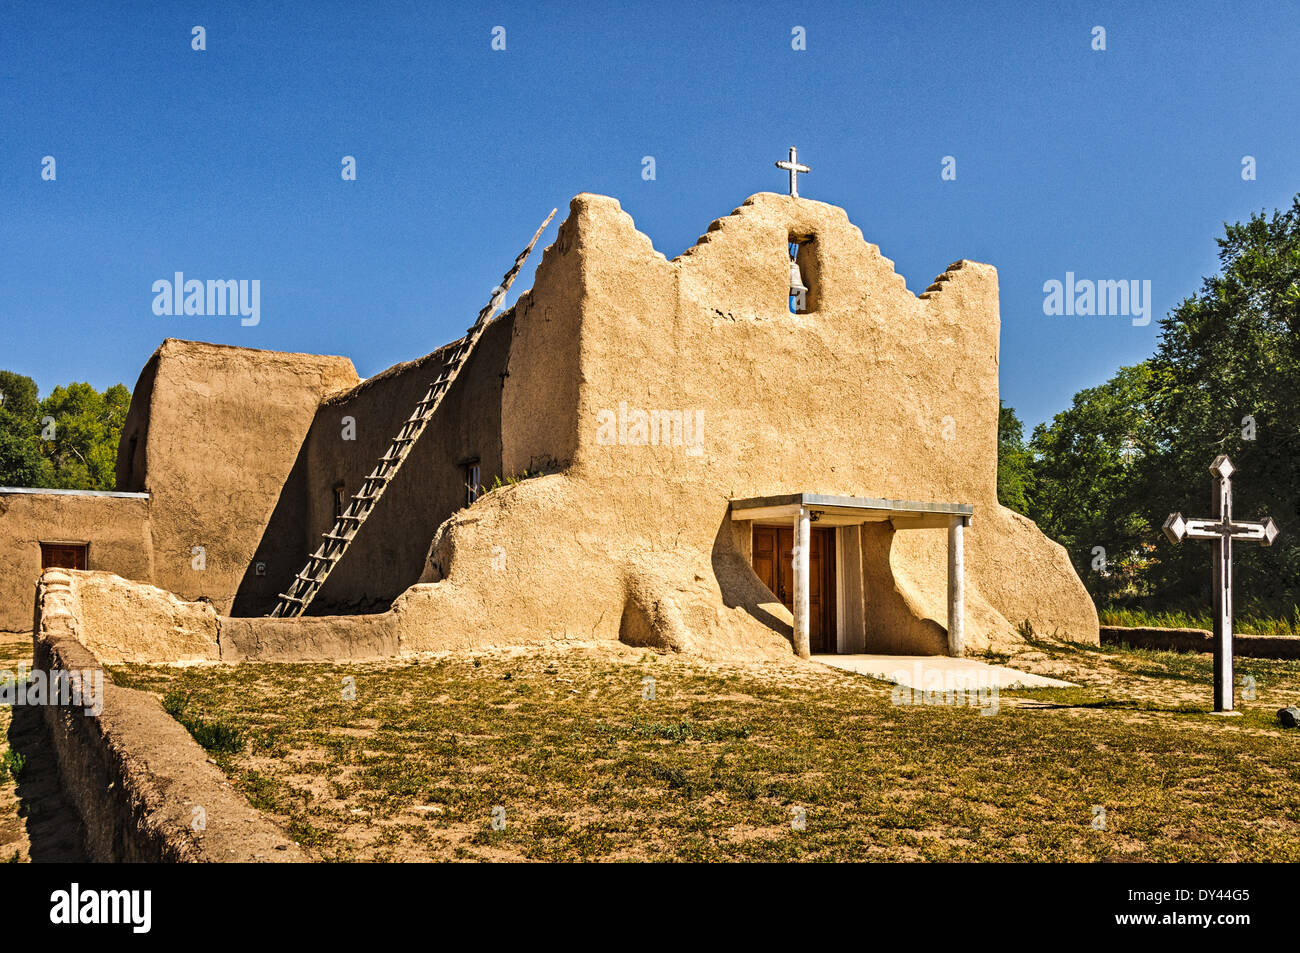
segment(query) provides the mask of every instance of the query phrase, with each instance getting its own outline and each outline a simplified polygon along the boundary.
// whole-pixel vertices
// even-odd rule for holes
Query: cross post
[[[1187,538],[1212,540],[1215,548],[1212,575],[1213,598],[1214,670],[1214,711],[1227,713],[1234,709],[1234,686],[1232,645],[1233,627],[1233,568],[1232,559],[1233,541],[1256,542],[1269,547],[1280,533],[1270,516],[1262,522],[1234,521],[1232,515],[1232,499],[1231,476],[1236,469],[1227,455],[1219,455],[1209,469],[1215,480],[1212,507],[1213,519],[1185,519],[1178,511],[1170,515],[1163,527],[1166,536],[1175,543]]]
[[[798,163],[796,147],[792,145],[789,151],[789,159],[785,161],[776,161],[775,166],[789,172],[789,195],[798,199],[797,175],[801,173],[807,173],[811,171],[809,167]]]

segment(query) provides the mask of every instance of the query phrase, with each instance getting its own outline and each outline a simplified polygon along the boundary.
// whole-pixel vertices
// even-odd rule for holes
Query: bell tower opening
[[[803,236],[792,233],[788,237],[789,267],[789,309],[791,314],[808,314],[817,310],[818,291],[816,284],[818,271],[816,257],[815,240],[813,236]]]

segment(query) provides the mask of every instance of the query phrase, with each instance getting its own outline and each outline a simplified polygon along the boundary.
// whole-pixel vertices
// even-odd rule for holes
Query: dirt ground
[[[1300,860],[1300,802],[1294,796],[1300,733],[1279,728],[1275,710],[1300,701],[1300,662],[1237,659],[1238,718],[1210,715],[1210,656],[1081,647],[1040,639],[1013,659],[992,655],[988,661],[1073,681],[1077,688],[1003,691],[996,714],[963,704],[900,706],[895,687],[813,663],[720,663],[601,642],[435,654],[376,663],[125,666],[113,669],[117,683],[155,692],[248,798],[317,859],[330,861],[493,860]],[[81,859],[79,823],[63,794],[37,709],[0,709],[0,862]],[[30,635],[0,632],[0,671],[30,662]]]
[[[71,804],[64,797],[55,759],[39,710],[31,707],[15,708],[0,705],[0,862],[15,863],[31,861],[56,862],[84,860],[80,820]],[[0,670],[17,674],[19,665],[30,667],[32,658],[31,633],[0,632]]]
[[[1077,647],[1042,641],[1008,664],[1078,682],[1079,688],[1004,691],[995,716],[965,705],[900,706],[892,686],[811,663],[721,664],[608,644],[439,654],[376,664],[254,664],[176,668],[129,666],[114,670],[118,682],[158,693],[251,801],[321,860],[1200,860],[1300,860],[1300,804],[1291,794],[1300,776],[1294,757],[1300,737],[1277,726],[1275,709],[1300,699],[1300,664],[1239,659],[1239,719],[1210,715],[1209,657]]]

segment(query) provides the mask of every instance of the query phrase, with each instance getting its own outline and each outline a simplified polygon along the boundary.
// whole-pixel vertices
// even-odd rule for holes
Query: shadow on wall
[[[896,570],[893,548],[897,531],[891,522],[866,523],[862,528],[862,561],[864,578],[865,618],[865,644],[867,653],[946,655],[948,650],[947,625],[926,616],[917,598],[918,584]],[[937,586],[946,586],[946,575],[933,583]]]
[[[896,529],[886,522],[863,525],[862,531],[863,592],[865,599],[865,652],[890,654],[947,654],[947,631],[945,626],[925,615],[910,594],[915,587],[909,580],[897,578],[892,560],[892,545]],[[712,566],[726,605],[730,608],[739,607],[760,623],[789,640],[793,639],[793,620],[789,611],[765,585],[754,571],[747,555],[748,524],[735,524],[726,515],[716,535],[712,552]]]
[[[749,524],[740,525],[733,523],[728,512],[723,518],[715,538],[711,554],[711,564],[725,604],[728,608],[741,608],[758,622],[793,643],[793,618],[777,598],[764,584],[754,571],[747,557],[748,544],[742,545],[742,537],[747,537],[750,531]]]
[[[269,615],[277,603],[279,594],[287,590],[294,577],[315,547],[308,548],[306,529],[309,523],[308,490],[308,442],[304,441],[288,477],[283,485],[271,517],[259,543],[252,562],[247,566],[230,610],[230,616],[248,617]],[[265,565],[265,575],[258,575],[258,562]]]

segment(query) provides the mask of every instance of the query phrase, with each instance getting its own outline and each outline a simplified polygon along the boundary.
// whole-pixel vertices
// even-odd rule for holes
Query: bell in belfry
[[[796,297],[806,294],[809,289],[803,284],[799,267],[796,260],[792,257],[790,261],[790,297]]]

